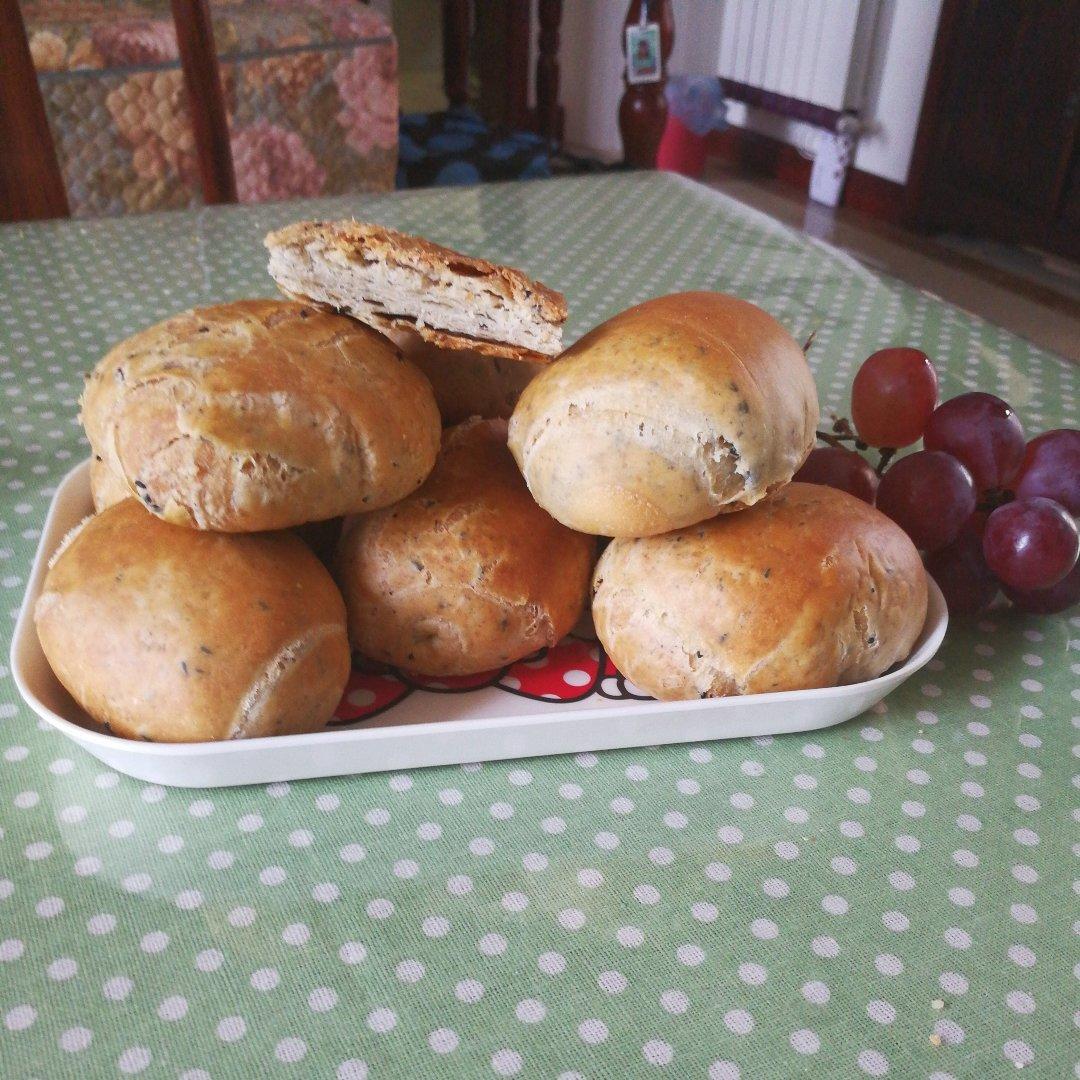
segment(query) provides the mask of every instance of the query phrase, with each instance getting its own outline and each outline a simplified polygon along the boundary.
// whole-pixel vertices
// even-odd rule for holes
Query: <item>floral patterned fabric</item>
[[[248,202],[392,189],[394,183],[398,132],[397,48],[389,24],[380,12],[356,0],[212,0],[211,9],[230,128],[239,199]],[[23,4],[24,20],[73,216],[94,216],[189,206],[201,201],[199,161],[169,5],[161,0],[117,4],[102,0],[40,0]]]

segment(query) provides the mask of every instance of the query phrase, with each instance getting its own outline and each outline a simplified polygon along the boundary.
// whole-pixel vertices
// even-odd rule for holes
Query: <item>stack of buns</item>
[[[566,307],[562,296],[519,272],[378,226],[349,222],[301,222],[267,236],[270,274],[290,300],[247,300],[184,312],[119,343],[97,365],[82,396],[82,420],[93,452],[91,483],[96,515],[74,530],[54,556],[35,614],[40,642],[58,678],[91,717],[121,736],[169,742],[248,737],[318,729],[331,717],[348,679],[351,653],[427,677],[467,675],[506,665],[554,644],[578,622],[589,601],[599,638],[624,675],[657,698],[704,697],[828,685],[875,677],[909,652],[925,618],[926,583],[918,556],[902,532],[880,513],[841,492],[789,483],[813,445],[819,406],[802,349],[774,318],[748,302],[713,292],[686,293],[645,302],[598,327],[562,353]],[[614,538],[596,563],[597,537]]]

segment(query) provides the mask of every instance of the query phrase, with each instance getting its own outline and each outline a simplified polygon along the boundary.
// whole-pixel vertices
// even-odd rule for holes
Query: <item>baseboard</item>
[[[769,136],[742,128],[730,127],[723,131],[710,134],[707,143],[708,152],[749,175],[766,176],[797,187],[804,191],[808,190],[812,164],[791,145]],[[904,215],[904,185],[852,167],[849,171],[842,198],[841,205],[894,224],[901,223]]]

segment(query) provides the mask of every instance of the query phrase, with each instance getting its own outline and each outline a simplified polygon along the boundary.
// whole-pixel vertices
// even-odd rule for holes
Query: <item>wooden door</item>
[[[1080,109],[1080,0],[945,0],[909,186],[914,192],[913,220],[921,226],[1038,245],[1080,257],[1080,233],[1066,225],[1076,217],[1066,206],[1077,181],[1074,165]]]

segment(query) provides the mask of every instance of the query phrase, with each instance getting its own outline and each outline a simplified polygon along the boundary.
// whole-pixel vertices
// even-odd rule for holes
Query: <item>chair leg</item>
[[[11,221],[65,217],[70,213],[63,179],[58,162],[18,3],[14,0],[0,0],[0,147],[0,220]]]

